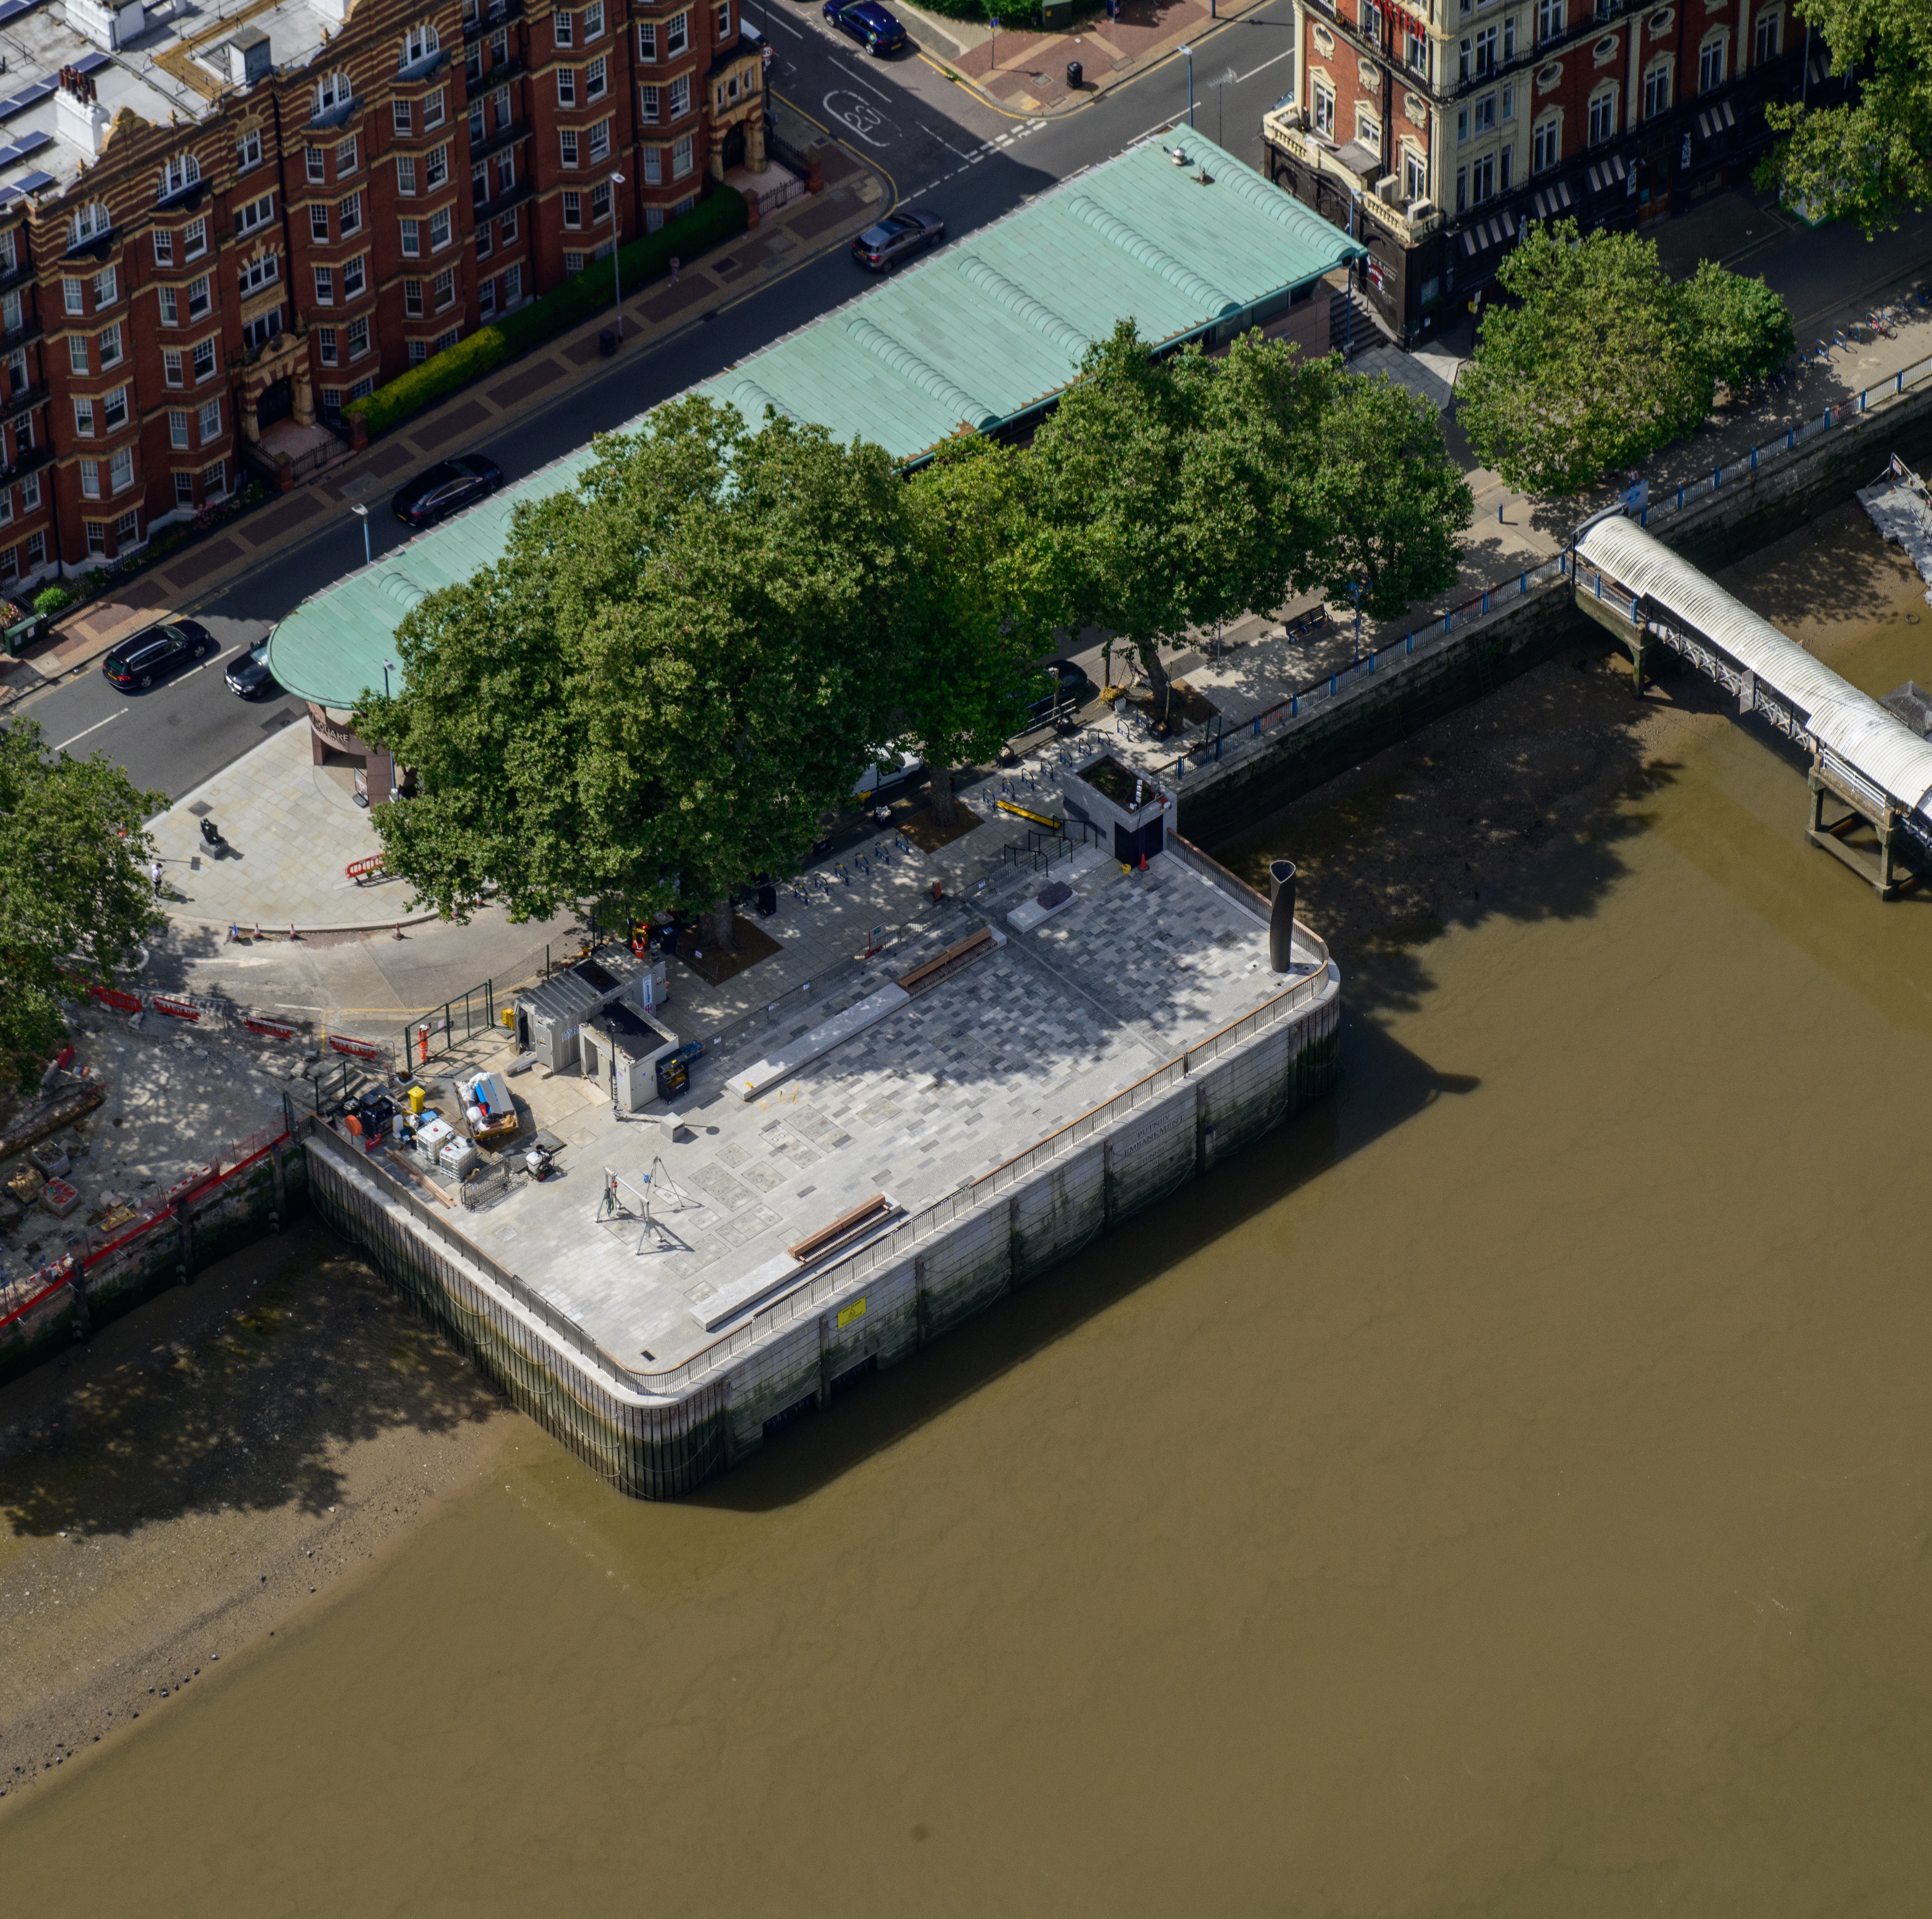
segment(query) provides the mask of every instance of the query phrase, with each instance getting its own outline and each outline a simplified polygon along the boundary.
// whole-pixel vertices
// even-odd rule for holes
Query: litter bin
[[[1082,85],[1083,67],[1081,61],[1075,60],[1067,62],[1066,70],[1066,84],[1070,90],[1078,91]]]
[[[599,353],[604,357],[614,357],[618,349],[619,340],[615,328],[606,328],[601,331],[598,337]]]
[[[776,913],[777,907],[777,889],[773,883],[763,883],[758,886],[756,901],[757,910],[761,917],[769,917]]]

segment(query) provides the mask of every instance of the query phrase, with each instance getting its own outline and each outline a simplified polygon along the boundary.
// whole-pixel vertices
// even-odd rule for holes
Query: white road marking
[[[888,124],[874,109],[854,95],[836,90],[825,95],[821,105],[827,116],[847,127],[848,130],[868,144],[882,149],[891,142],[874,139],[871,130]],[[833,104],[842,98],[852,103],[849,109]]]
[[[781,15],[768,15],[768,24],[780,25],[797,37],[806,37],[806,30],[794,23]]]
[[[122,716],[126,709],[123,708],[62,742],[58,743],[52,750],[61,751]]]
[[[848,76],[880,100],[889,105],[896,104],[892,97],[873,85],[854,70],[848,67]]]
[[[1246,81],[1257,74],[1282,61],[1292,58],[1294,49],[1291,48],[1249,70],[1236,76],[1236,83]]]
[[[968,160],[969,156],[951,144],[924,123],[916,123],[925,131],[950,152],[964,160]]]

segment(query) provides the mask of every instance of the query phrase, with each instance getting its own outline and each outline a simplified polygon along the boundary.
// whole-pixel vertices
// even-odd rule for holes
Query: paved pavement
[[[356,805],[352,768],[313,765],[309,729],[290,724],[150,822],[164,874],[162,909],[186,924],[226,929],[232,923],[285,931],[292,924],[306,931],[353,925],[392,927],[404,914],[408,895],[404,882],[371,876],[358,885],[344,869],[381,851],[368,808]],[[201,835],[208,820],[219,828],[222,843],[211,847]]]
[[[748,1273],[871,1194],[884,1192],[909,1210],[960,1187],[1282,991],[1286,982],[1268,970],[1266,922],[1259,910],[1165,857],[1131,875],[1103,854],[1066,861],[1074,903],[1030,936],[1012,932],[1005,915],[1045,883],[1025,868],[997,862],[954,908],[925,922],[868,966],[818,982],[811,998],[788,995],[773,1021],[712,1044],[713,1012],[677,968],[661,1021],[678,1039],[707,1039],[675,1137],[613,1112],[608,1097],[574,1075],[512,1081],[526,1121],[562,1141],[557,1180],[520,1183],[460,1226],[632,1366],[674,1364],[706,1343]],[[735,1075],[952,943],[991,924],[1006,943],[958,978],[889,1014],[754,1100],[738,1096]],[[601,1218],[598,1200],[605,1168],[626,1180],[631,1218]],[[775,982],[800,949],[796,942],[752,972]],[[896,865],[883,887],[866,875],[868,896],[911,893]],[[843,888],[828,911],[842,925],[860,916]],[[640,1217],[646,1177],[661,1234],[646,1231]],[[984,868],[990,844],[955,856]],[[1004,830],[989,823],[969,837],[997,843]],[[1317,955],[1298,946],[1297,961],[1312,973]]]

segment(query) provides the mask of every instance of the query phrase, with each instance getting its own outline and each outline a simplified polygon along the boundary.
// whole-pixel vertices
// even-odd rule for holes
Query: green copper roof
[[[882,445],[900,461],[916,462],[964,424],[985,431],[1036,412],[1070,383],[1087,346],[1130,317],[1145,340],[1170,343],[1245,319],[1364,251],[1345,235],[1212,142],[1184,128],[1147,141],[1060,184],[992,225],[961,239],[700,386],[698,391],[734,406],[755,427],[769,405],[848,440],[855,435]],[[279,683],[296,696],[340,709],[354,706],[364,688],[380,687],[400,621],[428,591],[466,579],[502,556],[514,503],[571,488],[595,456],[588,445],[304,602],[272,634],[268,663]]]
[[[1072,380],[1085,348],[1130,316],[1150,342],[1174,342],[1241,317],[1275,296],[1323,275],[1364,250],[1341,232],[1213,143],[1184,129],[1147,142],[1058,186],[994,225],[958,240],[854,302],[746,359],[700,388],[758,423],[766,406],[826,426],[842,441],[859,435],[907,461],[918,460],[965,424],[986,431],[1038,410]]]

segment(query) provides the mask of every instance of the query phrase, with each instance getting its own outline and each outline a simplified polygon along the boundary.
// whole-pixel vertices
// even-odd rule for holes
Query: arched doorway
[[[262,429],[291,415],[293,406],[292,382],[286,375],[266,386],[256,403],[257,426]]]

